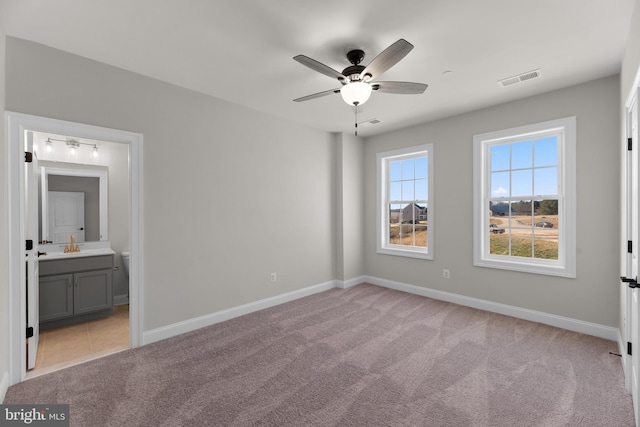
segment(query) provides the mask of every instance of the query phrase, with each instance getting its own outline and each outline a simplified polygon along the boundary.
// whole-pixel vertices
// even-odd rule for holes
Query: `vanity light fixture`
[[[69,140],[71,141],[67,141],[66,144],[68,146],[70,153],[72,156],[76,156],[77,155],[80,144],[79,142],[74,140]]]
[[[99,155],[97,144],[85,143],[72,139],[62,140],[48,137],[46,143],[46,152],[53,152],[52,141],[65,142],[72,156],[76,156],[77,155],[81,145],[89,146],[92,147],[92,151],[90,155],[92,158],[97,159]]]

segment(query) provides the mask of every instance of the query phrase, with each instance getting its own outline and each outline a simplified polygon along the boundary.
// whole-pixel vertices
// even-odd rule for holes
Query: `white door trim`
[[[8,316],[8,332],[5,346],[8,350],[9,384],[13,385],[24,380],[26,373],[26,354],[24,340],[26,325],[26,307],[25,280],[25,260],[23,223],[25,218],[24,205],[24,135],[27,130],[128,144],[130,148],[129,168],[130,174],[130,267],[129,271],[130,293],[130,348],[140,347],[143,328],[143,292],[144,286],[143,261],[143,228],[142,224],[143,212],[143,134],[136,133],[7,111],[5,115],[6,131],[6,174],[7,206],[5,227],[6,237],[8,297],[4,309]]]

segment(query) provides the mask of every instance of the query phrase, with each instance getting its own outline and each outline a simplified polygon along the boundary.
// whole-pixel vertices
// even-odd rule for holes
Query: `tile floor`
[[[129,305],[124,305],[114,306],[114,315],[106,318],[69,326],[44,331],[40,333],[38,351],[35,368],[27,373],[27,377],[29,378],[57,370],[76,364],[112,353],[124,350],[129,348]]]

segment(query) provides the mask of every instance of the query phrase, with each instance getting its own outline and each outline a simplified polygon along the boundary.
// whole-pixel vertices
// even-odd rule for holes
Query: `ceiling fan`
[[[307,101],[335,93],[340,93],[347,104],[356,106],[361,105],[367,101],[373,91],[398,94],[422,94],[429,85],[421,83],[390,81],[374,81],[403,58],[415,47],[404,39],[399,39],[379,54],[366,66],[360,65],[365,55],[364,51],[357,49],[347,52],[347,59],[352,65],[347,67],[341,72],[304,55],[297,55],[292,59],[326,76],[337,79],[342,85],[342,87],[321,92],[294,99],[295,102]]]

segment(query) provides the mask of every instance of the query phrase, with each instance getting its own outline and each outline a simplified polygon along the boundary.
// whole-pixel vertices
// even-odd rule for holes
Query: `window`
[[[576,132],[575,117],[551,121],[474,136],[474,265],[569,277],[575,277],[575,180],[575,146]]]
[[[377,253],[421,258],[433,259],[433,150],[432,143],[419,146],[377,154],[378,174],[378,207],[377,222],[378,226],[377,245]]]

